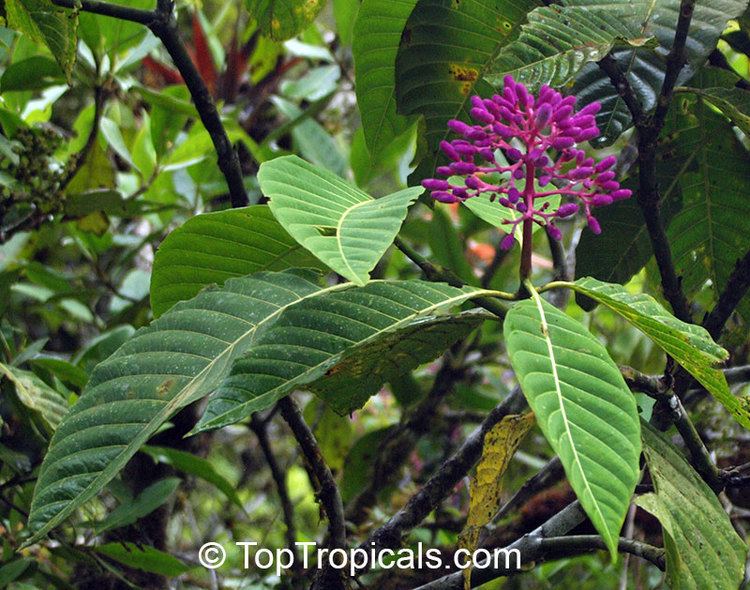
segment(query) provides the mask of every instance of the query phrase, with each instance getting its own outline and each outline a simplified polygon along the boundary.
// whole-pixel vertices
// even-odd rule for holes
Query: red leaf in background
[[[183,84],[183,79],[179,72],[175,69],[165,65],[150,56],[146,56],[142,61],[144,67],[148,78],[146,81],[147,86],[156,87],[160,87],[166,85],[179,84]]]
[[[207,38],[204,31],[197,13],[193,15],[192,23],[193,31],[193,43],[194,49],[193,60],[198,70],[212,95],[216,96],[218,73],[212,58]]]

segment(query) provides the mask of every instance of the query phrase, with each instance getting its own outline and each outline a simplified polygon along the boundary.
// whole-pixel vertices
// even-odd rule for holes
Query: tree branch
[[[287,396],[278,401],[278,405],[282,416],[289,426],[316,478],[320,486],[318,494],[329,521],[329,530],[331,547],[346,547],[346,529],[342,502],[339,491],[334,478],[324,459],[321,451],[313,433],[303,418],[298,406],[291,397]]]
[[[180,37],[173,11],[172,1],[159,0],[156,11],[146,11],[94,0],[82,0],[79,5],[78,0],[52,0],[55,5],[73,9],[79,7],[83,11],[138,23],[145,25],[160,39],[186,84],[202,122],[210,136],[216,151],[218,164],[227,183],[232,207],[246,206],[249,202],[245,188],[239,158],[227,135],[214,102],[206,85],[188,53]]]
[[[260,418],[257,413],[251,416],[250,428],[257,437],[259,445],[268,465],[278,493],[286,528],[285,537],[288,549],[296,556],[297,552],[296,542],[297,538],[294,520],[294,509],[288,491],[285,474],[277,461],[268,437],[268,422]]]
[[[500,509],[493,519],[496,523],[523,505],[529,499],[540,491],[547,488],[561,480],[565,475],[560,458],[556,456],[551,460],[538,472],[524,483],[518,490]]]
[[[519,387],[516,387],[506,399],[492,410],[483,423],[469,435],[453,456],[449,458],[415,495],[411,497],[405,506],[371,535],[369,539],[359,546],[366,550],[399,547],[403,535],[421,523],[453,489],[481,457],[485,435],[506,416],[522,411],[526,403]]]
[[[725,324],[750,287],[750,251],[748,251],[742,259],[738,260],[719,299],[712,310],[703,320],[703,326],[716,341],[719,337]]]

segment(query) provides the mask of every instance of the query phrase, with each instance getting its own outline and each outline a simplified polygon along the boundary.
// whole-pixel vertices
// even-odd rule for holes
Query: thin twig
[[[479,459],[482,453],[485,434],[506,416],[522,411],[526,403],[519,387],[516,387],[506,399],[492,410],[483,423],[468,436],[453,456],[449,458],[416,494],[412,496],[404,507],[374,532],[361,546],[364,550],[391,548],[399,546],[403,535],[421,523],[453,489]]]
[[[561,461],[559,457],[554,457],[538,472],[526,481],[518,490],[500,509],[495,516],[493,520],[498,522],[521,506],[529,499],[540,491],[545,489],[560,481],[564,476],[564,471]]]
[[[146,11],[94,0],[52,0],[58,6],[75,9],[138,23],[145,25],[160,39],[182,77],[190,93],[201,120],[212,140],[217,156],[218,164],[227,183],[232,207],[246,206],[249,202],[243,179],[239,158],[226,133],[215,104],[207,87],[181,40],[173,10],[173,3],[169,0],[159,0],[155,11]]]
[[[294,509],[289,494],[286,482],[286,476],[278,462],[271,446],[268,434],[268,422],[262,418],[256,413],[251,416],[250,428],[257,437],[259,445],[268,465],[277,490],[286,527],[285,537],[288,549],[296,556],[297,548],[295,544],[297,539],[294,517]],[[294,562],[298,562],[295,557]]]

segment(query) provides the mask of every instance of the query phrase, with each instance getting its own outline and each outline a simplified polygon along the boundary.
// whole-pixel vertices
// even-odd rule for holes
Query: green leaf
[[[336,364],[321,377],[306,387],[327,402],[338,414],[345,415],[363,406],[370,397],[379,391],[383,384],[407,373],[422,364],[433,360],[457,341],[466,337],[486,319],[494,319],[492,315],[468,311],[458,315],[446,315],[422,318],[364,344],[352,347],[340,356]]]
[[[423,191],[421,187],[409,188],[378,199],[373,198],[329,172],[318,169],[296,156],[284,156],[262,164],[257,177],[262,190],[270,200],[270,207],[275,217],[297,241],[333,270],[358,285],[364,285],[369,279],[369,274],[391,244],[397,234],[410,206]]]
[[[159,247],[155,256],[151,281],[151,304],[155,318],[160,316],[176,303],[193,297],[203,288],[212,284],[221,285],[229,278],[243,276],[262,271],[278,271],[293,267],[304,268],[324,268],[320,263],[297,243],[275,219],[267,206],[256,205],[249,207],[202,214],[191,218],[181,226],[169,234]]]
[[[129,542],[114,542],[95,547],[96,552],[127,566],[136,569],[169,577],[178,577],[194,568],[169,554],[150,546],[137,545]]]
[[[519,302],[512,307],[504,321],[504,332],[511,363],[524,393],[546,438],[561,460],[570,483],[583,507],[614,558],[619,535],[639,473],[640,430],[636,404],[617,367],[601,344],[579,323],[543,300],[534,291],[532,299]]]
[[[451,119],[468,120],[469,102],[471,94],[492,95],[492,88],[483,78],[490,64],[502,48],[516,37],[530,10],[539,4],[536,0],[420,0],[414,9],[404,30],[396,61],[396,88],[398,112],[404,115],[423,115],[425,128],[419,134],[422,145],[418,147],[418,155],[424,156],[413,177],[418,181],[432,175],[440,155],[438,151],[439,142],[448,136],[447,122]]]
[[[595,279],[587,277],[568,284],[570,288],[610,308],[648,336],[701,383],[710,393],[716,397],[743,426],[750,429],[750,409],[731,393],[724,375],[715,365],[726,361],[729,355],[722,347],[716,344],[706,330],[699,326],[683,322],[672,315],[653,298],[645,294],[631,294],[620,285],[604,283]]]
[[[97,534],[110,530],[133,524],[139,519],[147,516],[166,502],[176,490],[181,482],[180,478],[172,477],[160,480],[148,486],[135,497],[121,504],[111,512],[101,521],[96,523],[95,530]]]
[[[197,477],[213,485],[220,491],[234,504],[244,511],[243,504],[233,484],[218,472],[213,466],[210,461],[187,452],[167,447],[145,446],[143,451],[152,457],[155,461],[168,464],[180,471]]]
[[[297,271],[280,273],[257,273],[248,277],[228,280],[223,287],[203,291],[189,301],[179,303],[149,326],[138,331],[111,356],[97,366],[85,390],[58,427],[42,464],[31,508],[29,527],[34,533],[26,544],[35,542],[66,519],[74,510],[93,497],[109,482],[148,439],[179,409],[214,390],[223,380],[235,360],[247,350],[260,331],[277,319],[284,310],[305,298],[348,287],[344,285],[321,287],[312,281],[316,276],[308,272]]]
[[[710,87],[705,89],[693,88],[687,89],[691,92],[703,98],[708,102],[717,108],[739,128],[745,135],[750,135],[750,91],[734,87],[730,88],[722,87]]]
[[[48,385],[34,373],[0,363],[0,372],[13,383],[19,400],[23,405],[39,414],[51,431],[58,427],[59,423],[68,411],[68,405],[66,400],[63,396]]]
[[[27,35],[32,40],[46,45],[70,82],[72,69],[75,62],[77,41],[76,31],[78,23],[77,15],[72,11],[55,6],[50,0],[5,0],[5,12],[9,26],[18,30]]]
[[[682,208],[668,225],[667,232],[677,273],[681,276],[683,289],[689,297],[705,289],[715,302],[724,289],[737,261],[743,257],[750,248],[750,236],[746,221],[750,216],[750,201],[747,197],[750,186],[750,154],[737,138],[728,122],[706,105],[687,95],[682,95],[671,110],[666,131],[672,135],[676,158],[690,162],[676,178],[682,191]]]
[[[306,28],[315,18],[325,4],[325,0],[245,0],[245,5],[252,17],[256,19],[262,32],[276,41],[287,39],[296,35]]]
[[[268,407],[297,388],[309,388],[320,393],[335,411],[345,414],[361,406],[373,391],[374,382],[387,380],[389,374],[406,371],[442,352],[430,339],[436,334],[433,326],[442,321],[431,316],[486,292],[468,287],[458,289],[444,284],[415,280],[392,282],[374,281],[361,288],[351,288],[301,303],[282,315],[235,364],[229,376],[210,400],[205,413],[194,432],[222,427],[244,419],[252,413]],[[386,352],[401,339],[410,339],[412,344],[404,348],[397,346],[391,355]],[[466,322],[446,316],[445,322]],[[354,382],[363,384],[347,388],[343,385]],[[464,324],[457,337],[467,333]],[[410,347],[414,356],[406,354]]]
[[[31,91],[41,90],[56,84],[64,83],[64,77],[59,65],[56,61],[46,56],[36,55],[11,64],[5,69],[0,80],[0,87],[3,92],[32,90]]]
[[[645,6],[635,6],[629,1],[627,11],[610,7],[605,10],[595,10],[589,7],[565,6],[574,2],[564,2],[562,6],[546,6],[537,8],[528,14],[528,24],[522,26],[522,31],[518,39],[503,48],[489,66],[485,74],[485,79],[496,88],[502,86],[504,76],[510,75],[534,90],[543,84],[562,86],[574,77],[586,63],[600,61],[617,44],[643,45],[646,40],[636,24],[646,15]]]
[[[637,504],[658,518],[663,527],[667,562],[667,585],[673,590],[699,590],[705,588],[720,590],[734,590],[740,587],[744,575],[747,546],[737,534],[721,503],[713,492],[688,463],[685,458],[663,435],[644,421],[643,428],[644,453],[656,492],[637,497]]]
[[[640,103],[647,112],[653,109],[665,75],[665,56],[672,47],[679,12],[680,0],[566,0],[567,6],[578,6],[599,12],[616,12],[626,18],[638,14],[638,22],[643,36],[653,36],[658,44],[658,49],[636,48],[615,50],[612,55],[625,74]],[[714,48],[728,21],[742,13],[747,5],[747,0],[703,0],[696,2],[686,46],[687,63],[678,80],[678,85],[688,80],[703,63]],[[629,112],[607,75],[594,64],[589,64],[580,72],[572,92],[578,96],[580,106],[599,100],[603,107],[597,116],[597,123],[602,133],[602,138],[594,142],[600,145],[610,144],[632,124]],[[644,9],[646,16],[642,17]]]
[[[412,121],[396,113],[396,95],[395,62],[403,29],[418,0],[364,0],[360,7],[354,30],[354,39],[352,49],[355,67],[357,103],[359,107],[366,144],[372,159],[376,162],[387,147],[410,127]]]

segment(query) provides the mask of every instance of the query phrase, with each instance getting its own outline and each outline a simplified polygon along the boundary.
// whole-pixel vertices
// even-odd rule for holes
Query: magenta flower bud
[[[569,118],[573,111],[573,105],[564,105],[557,109],[553,117],[553,120],[558,123],[564,120]]]
[[[554,139],[551,144],[554,149],[560,150],[571,147],[575,144],[575,140],[570,137],[562,137],[562,136]]]
[[[523,213],[527,212],[528,208],[526,204],[524,202],[520,202],[516,204],[516,208],[519,212]]]
[[[552,108],[549,104],[545,103],[539,107],[536,116],[536,124],[539,129],[544,129],[548,124],[551,118],[552,114]]]
[[[593,172],[593,168],[587,167],[582,167],[574,169],[569,172],[569,178],[575,180],[579,180],[590,176]]]
[[[455,142],[453,146],[456,152],[457,152],[463,156],[473,157],[477,151],[476,147],[468,143],[463,142],[461,143]]]
[[[629,189],[620,189],[611,193],[612,198],[615,200],[620,200],[628,198],[632,195],[632,191]]]
[[[557,212],[557,216],[563,218],[568,217],[577,213],[579,209],[578,205],[574,203],[565,203],[558,208]]]
[[[534,165],[537,167],[542,168],[548,166],[550,162],[549,158],[546,156],[541,156],[534,161]]]
[[[591,127],[583,130],[578,136],[577,141],[580,142],[588,141],[600,135],[600,130],[596,127]]]
[[[474,163],[468,162],[458,161],[460,162],[454,162],[449,166],[452,172],[457,175],[463,175],[472,174],[477,171],[477,167]]]
[[[449,120],[448,123],[448,127],[453,131],[461,135],[466,136],[470,132],[472,128],[464,122],[457,120]]]
[[[519,201],[521,194],[516,187],[512,187],[510,188],[509,188],[507,193],[508,197],[508,200],[513,204],[517,203]]]
[[[452,160],[457,161],[461,159],[459,154],[452,144],[447,141],[442,140],[439,145],[441,149],[446,156]]]
[[[603,190],[610,191],[616,191],[620,186],[619,182],[612,180],[611,181],[607,181],[603,183],[600,183],[600,185]]]
[[[514,179],[515,179],[519,180],[524,178],[525,174],[525,172],[523,166],[520,166],[514,170],[512,175]]]
[[[482,141],[487,139],[487,134],[482,130],[478,128],[472,128],[466,135],[467,138],[475,142]]]
[[[499,204],[500,204],[505,207],[511,207],[512,205],[511,201],[508,199],[504,197],[500,197],[498,200]]]
[[[611,195],[603,194],[597,194],[591,199],[591,203],[595,206],[605,206],[610,204],[613,202],[613,198]]]
[[[598,101],[595,101],[582,108],[578,113],[579,116],[584,115],[582,116],[590,115],[594,116],[601,110],[602,106]]]
[[[617,162],[617,156],[610,155],[602,160],[596,165],[595,170],[597,173],[601,173],[609,169],[614,166]]]
[[[520,83],[516,83],[515,91],[518,97],[519,105],[522,107],[527,107],[533,104],[533,98],[529,94],[524,84]]]
[[[495,160],[495,155],[492,149],[487,148],[483,148],[479,150],[479,154],[481,158],[488,162],[494,162]]]
[[[506,153],[507,157],[510,162],[516,162],[522,158],[523,154],[518,149],[514,148],[509,148]]]
[[[601,227],[599,223],[592,215],[587,218],[588,226],[593,233],[597,235],[601,233]]]
[[[500,243],[500,248],[505,251],[509,250],[514,246],[515,242],[515,238],[513,234],[509,233],[504,236]]]
[[[548,174],[544,174],[540,176],[539,176],[538,180],[539,186],[543,187],[547,186],[551,181],[552,180],[552,176]]]
[[[595,125],[595,117],[591,115],[585,115],[581,116],[580,113],[573,119],[576,126],[583,128],[587,128]]]
[[[447,203],[454,203],[458,201],[453,194],[449,192],[443,191],[435,191],[431,193],[432,198],[440,202]]]
[[[448,181],[440,179],[424,179],[421,184],[424,188],[431,191],[444,191],[450,189],[450,184]]]
[[[513,132],[511,128],[499,122],[495,122],[492,126],[493,131],[504,139],[509,138],[513,136]]]
[[[470,102],[473,108],[485,109],[485,105],[484,101],[480,96],[474,95],[470,97]]]
[[[466,186],[471,189],[479,189],[482,185],[483,183],[475,176],[468,176],[465,181]]]
[[[574,107],[576,103],[578,98],[572,95],[566,97],[561,101],[561,105]]]
[[[556,227],[553,223],[549,223],[546,227],[549,235],[556,240],[559,241],[562,239],[562,233],[559,228]]]
[[[483,108],[471,108],[470,113],[471,117],[476,120],[488,124],[492,124],[495,120],[492,114]]]
[[[457,199],[464,200],[469,197],[468,196],[468,192],[464,189],[459,187],[453,187],[452,191],[454,195]]]
[[[439,166],[436,170],[437,173],[441,175],[448,176],[452,175],[452,171],[450,167],[448,166]]]

